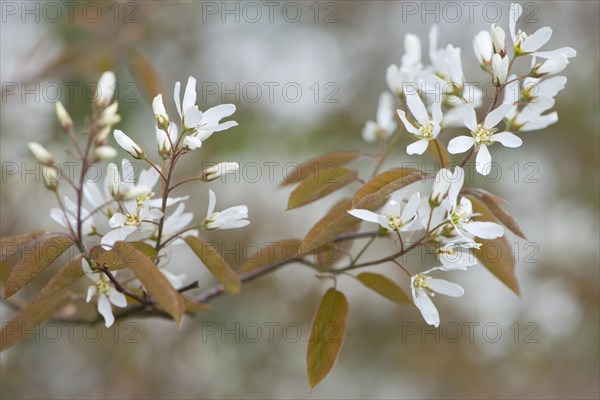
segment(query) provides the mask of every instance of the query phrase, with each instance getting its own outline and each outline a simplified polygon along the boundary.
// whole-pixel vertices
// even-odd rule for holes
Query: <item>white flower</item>
[[[55,109],[57,117],[58,120],[62,127],[66,130],[70,129],[73,125],[73,122],[69,114],[66,110],[63,104],[59,101],[58,100],[55,104]]]
[[[477,248],[478,250],[481,246],[481,244],[474,241],[463,238],[459,238],[446,244],[437,251],[438,257],[443,266],[437,268],[444,271],[455,270],[465,270],[470,266],[475,265],[477,261],[469,249]]]
[[[460,285],[441,279],[435,279],[426,274],[428,274],[436,268],[411,276],[411,290],[414,303],[421,313],[426,323],[433,326],[438,327],[440,323],[440,319],[438,311],[429,296],[433,297],[437,293],[453,297],[459,297],[464,294],[464,290]]]
[[[114,130],[113,134],[116,140],[120,147],[121,147],[133,157],[137,159],[140,159],[144,157],[144,150],[130,138],[120,130]]]
[[[483,30],[478,33],[475,37],[473,41],[473,46],[476,57],[480,64],[485,65],[490,63],[494,52],[492,41],[492,37],[488,31]]]
[[[59,224],[67,228],[77,231],[77,225],[78,207],[72,200],[65,196],[64,199],[64,203],[65,211],[58,208],[52,208],[50,212],[50,217]],[[89,211],[82,206],[80,214],[82,222],[81,229],[82,235],[92,235],[95,231],[94,222]]]
[[[406,70],[413,70],[422,68],[421,59],[421,43],[419,38],[416,34],[407,33],[404,38],[404,54],[402,58],[402,67]]]
[[[155,115],[157,125],[161,127],[167,126],[169,123],[169,117],[165,108],[162,97],[162,94],[159,94],[153,98],[152,105],[153,111]]]
[[[207,216],[202,223],[206,230],[225,229],[231,229],[240,228],[248,225],[249,221],[245,219],[248,218],[248,210],[247,206],[243,205],[228,208],[220,212],[216,212],[214,211],[216,203],[216,196],[214,192],[209,189],[209,203],[207,212]]]
[[[505,31],[500,27],[495,26],[495,24],[492,24],[491,29],[491,37],[493,44],[493,52],[501,54],[505,54]]]
[[[556,76],[546,79],[541,79],[529,77],[523,81],[522,95],[531,102],[537,99],[544,98],[553,98],[562,90],[563,90],[567,82],[567,78],[563,76]],[[518,94],[518,82],[514,82],[516,85],[516,91]],[[512,101],[513,103],[518,101],[518,97]]]
[[[161,237],[161,241],[165,240],[187,227],[192,220],[194,216],[192,212],[184,212],[185,207],[185,203],[180,203],[173,213],[169,214],[165,219]],[[181,238],[189,236],[198,236],[198,230],[189,230],[182,234]],[[172,241],[169,245],[178,245],[184,242],[179,238]]]
[[[521,5],[517,3],[513,3],[510,7],[509,20],[509,28],[516,53],[534,53],[550,40],[552,33],[552,29],[548,27],[545,27],[538,30],[533,34],[529,36],[524,32],[522,30],[516,31],[516,24],[522,13],[523,9]]]
[[[405,35],[404,40],[404,53],[400,67],[394,64],[390,65],[386,71],[386,81],[389,88],[392,92],[398,96],[404,95],[404,84],[413,84],[417,83],[417,73],[422,69],[421,58],[421,45],[419,37],[410,33]]]
[[[188,80],[182,102],[180,94],[180,82],[176,82],[174,92],[174,98],[177,110],[181,118],[184,129],[193,131],[184,139],[184,145],[191,150],[199,148],[202,142],[210,137],[213,133],[225,130],[238,125],[236,121],[228,121],[221,123],[220,120],[230,116],[235,112],[236,108],[234,104],[224,104],[213,107],[202,113],[196,105],[196,79],[190,76]]]
[[[113,284],[107,276],[101,272],[95,272],[91,269],[87,260],[83,257],[82,262],[82,268],[85,274],[94,284],[89,286],[87,291],[86,302],[90,302],[96,294],[98,298],[97,303],[98,312],[101,314],[105,321],[105,325],[108,329],[114,322],[114,316],[113,316],[111,303],[116,306],[122,308],[127,307],[127,301],[124,294],[116,290]],[[117,271],[112,271],[113,276],[117,276]]]
[[[554,106],[555,100],[549,97],[541,97],[527,104],[524,108],[519,111],[518,112],[516,106],[507,114],[506,118],[514,129],[522,132],[542,129],[558,121],[558,116],[555,111],[547,114],[542,114]]]
[[[493,82],[495,86],[501,86],[505,84],[507,80],[508,71],[509,67],[509,57],[507,56],[502,57],[498,54],[494,54],[492,58],[492,76]]]
[[[43,178],[45,186],[50,190],[56,190],[58,186],[59,177],[59,173],[58,169],[50,165],[44,167],[43,172]]]
[[[117,150],[114,148],[110,146],[104,145],[106,146],[101,146],[96,148],[93,153],[93,157],[95,161],[103,161],[111,159],[117,156]]]
[[[105,71],[101,76],[98,82],[95,99],[98,99],[98,106],[103,107],[107,106],[111,101],[113,97],[116,86],[116,79],[115,74],[111,71]]]
[[[363,129],[362,134],[363,139],[367,142],[372,142],[378,139],[385,139],[392,135],[396,129],[397,125],[394,119],[393,111],[394,109],[394,97],[388,92],[383,92],[380,96],[377,112],[376,121],[368,121]]]
[[[55,159],[53,155],[48,151],[40,144],[36,142],[31,142],[28,144],[28,148],[36,160],[43,164],[49,164],[53,163]]]
[[[436,53],[435,59],[432,63],[435,74],[442,77],[446,82],[450,83],[454,86],[460,88],[464,86],[464,77],[461,58],[461,49],[448,44],[445,49],[438,49]],[[451,86],[446,85],[448,90],[452,90]]]
[[[376,213],[365,209],[353,209],[346,211],[351,215],[365,221],[379,224],[382,227],[390,231],[398,231],[402,232],[412,230],[413,223],[417,220],[417,212],[420,202],[420,195],[418,192],[412,195],[403,209],[400,202],[394,199],[390,200],[384,207],[381,214]]]
[[[549,57],[544,63],[536,65],[532,70],[532,74],[536,77],[540,77],[546,75],[551,75],[556,74],[564,70],[569,63],[569,61],[567,57],[561,54],[556,54]]]
[[[452,183],[457,181],[461,178],[457,175],[462,172],[462,168],[461,170],[455,169],[454,173],[447,168],[441,168],[436,174],[435,179],[433,185],[432,193],[430,197],[430,203],[436,206],[440,205],[443,199],[444,199],[448,192]]]
[[[152,231],[155,225],[152,222],[161,218],[163,214],[160,210],[150,207],[148,202],[138,202],[134,208],[129,208],[126,202],[124,208],[124,213],[118,212],[112,215],[109,221],[109,226],[113,229],[102,237],[101,241],[101,245],[106,248],[110,248],[118,241],[124,240],[130,235],[137,231]]]
[[[202,181],[207,182],[212,181],[226,174],[231,174],[237,172],[239,169],[239,164],[236,162],[223,162],[205,169],[202,173]]]
[[[175,145],[179,134],[176,124],[172,122],[167,125],[155,126],[155,130],[158,149],[159,154],[163,157],[167,157],[171,155],[172,149],[172,145]],[[168,129],[168,136],[165,130],[165,129]]]
[[[474,215],[472,209],[472,203],[467,198],[463,197],[459,200],[459,194],[462,188],[464,181],[464,170],[459,167],[455,167],[454,176],[457,179],[451,183],[448,193],[448,199],[444,204],[448,212],[447,218],[459,235],[470,240],[469,234],[485,239],[494,239],[504,235],[504,230],[502,226],[492,222],[486,222],[470,221]]]
[[[465,136],[461,136],[454,138],[449,142],[448,149],[449,153],[456,154],[465,152],[474,146],[477,152],[476,165],[476,169],[480,174],[485,175],[489,174],[491,167],[491,156],[487,147],[495,142],[500,142],[503,146],[512,148],[519,147],[522,143],[522,139],[509,132],[504,132],[496,133],[495,127],[512,108],[512,104],[502,104],[487,115],[483,123],[478,125],[475,111],[472,105],[465,106],[464,111],[464,122],[466,127],[471,130],[472,137]]]
[[[101,113],[99,117],[99,121],[98,121],[101,126],[111,126],[121,121],[121,117],[117,113],[118,107],[118,103],[114,102],[109,106],[104,109]]]
[[[441,102],[441,96],[437,96],[438,98],[434,102],[432,108],[432,117],[430,117],[423,102],[418,94],[414,93],[407,93],[406,96],[408,107],[416,121],[415,126],[407,120],[404,110],[397,110],[399,116],[407,130],[416,136],[419,140],[407,146],[407,154],[423,154],[426,150],[430,141],[435,139],[441,130],[440,124],[442,119]]]

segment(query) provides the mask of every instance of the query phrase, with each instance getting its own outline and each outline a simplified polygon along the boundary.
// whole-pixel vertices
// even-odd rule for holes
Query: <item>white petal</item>
[[[214,192],[210,189],[209,190],[209,201],[207,213],[207,217],[209,217],[214,211],[216,203],[216,196]]]
[[[111,303],[106,295],[101,294],[98,299],[98,311],[103,317],[105,321],[105,325],[108,329],[114,322],[114,317],[112,311]]]
[[[191,136],[186,136],[183,141],[184,144],[188,149],[193,150],[200,148],[202,146],[202,142],[199,138]]]
[[[402,110],[397,110],[397,112],[407,131],[413,134],[418,135],[420,134],[419,130],[409,122],[404,111]]]
[[[181,106],[180,88],[181,84],[178,80],[175,84],[174,89],[174,100],[176,107],[178,113],[180,117],[183,117]]]
[[[498,224],[491,222],[470,222],[463,227],[467,232],[471,233],[476,236],[485,239],[494,239],[500,237],[504,235],[504,228]]]
[[[183,104],[182,109],[184,112],[188,109],[192,107],[196,104],[196,80],[194,77],[190,76],[188,79],[183,99]]]
[[[512,108],[512,104],[502,104],[492,111],[487,115],[483,124],[486,129],[490,129],[495,127],[504,117]]]
[[[122,227],[127,221],[127,217],[124,215],[120,213],[115,213],[110,219],[108,223],[111,228],[115,228]]]
[[[407,154],[412,155],[416,154],[420,155],[422,154],[426,151],[429,144],[429,140],[427,139],[421,139],[407,146],[406,150]]]
[[[478,126],[477,121],[475,110],[473,105],[472,104],[468,104],[463,107],[463,121],[465,125],[468,129],[472,131],[476,131]]]
[[[456,154],[463,153],[470,149],[475,143],[474,138],[467,136],[459,136],[450,140],[448,147],[448,152],[451,154]]]
[[[108,295],[110,302],[114,305],[118,307],[123,308],[127,306],[127,302],[126,298],[124,294],[116,290],[116,288],[112,287],[108,290]]]
[[[89,303],[92,299],[96,293],[97,289],[95,285],[90,285],[88,288],[86,298],[86,302]]]
[[[418,191],[411,196],[406,205],[402,213],[401,218],[403,222],[407,222],[414,218],[417,212],[417,210],[421,201],[420,194]]]
[[[233,104],[222,104],[211,108],[205,111],[203,117],[203,123],[207,125],[217,125],[221,119],[231,116],[236,110],[236,106]]]
[[[133,226],[126,226],[124,227],[118,228],[111,231],[102,237],[101,243],[105,248],[113,246],[117,241],[121,241],[123,240],[132,233],[138,229]]]
[[[413,290],[413,299],[416,307],[418,308],[427,324],[435,326],[437,328],[440,322],[439,314],[437,309],[430,298],[427,294],[420,290]]]
[[[464,184],[465,174],[464,170],[460,166],[456,166],[452,178],[450,182],[450,187],[448,191],[448,199],[451,205],[451,206],[455,206],[458,200],[458,196],[463,185]]]
[[[363,139],[367,142],[372,142],[376,140],[377,138],[377,131],[378,127],[376,123],[373,121],[367,121],[362,131],[362,135]]]
[[[250,222],[246,220],[232,220],[234,221],[229,221],[219,226],[219,229],[223,230],[228,229],[235,229],[244,227],[250,224]]]
[[[434,291],[441,294],[453,297],[459,297],[464,295],[464,290],[460,285],[441,279],[427,279],[427,285]]]
[[[529,53],[534,52],[540,48],[549,41],[552,35],[552,29],[548,27],[543,27],[535,32],[535,33],[527,37],[520,46],[522,51]]]
[[[522,6],[518,3],[512,3],[510,7],[509,16],[509,27],[512,39],[515,44],[517,39],[516,34],[516,23],[520,17],[523,11]]]
[[[67,224],[65,216],[62,210],[58,208],[52,208],[50,211],[50,217],[59,224],[63,226],[63,227],[67,227]]]
[[[420,97],[417,93],[411,93],[406,95],[407,101],[408,106],[412,114],[417,121],[421,126],[425,126],[429,124],[430,120],[427,111],[423,102]]]
[[[523,142],[519,137],[515,135],[510,132],[499,132],[501,133],[494,134],[491,139],[493,142],[497,142],[501,143],[504,147],[515,148],[521,146]]]
[[[491,167],[491,163],[492,159],[489,151],[486,145],[481,145],[477,153],[476,162],[476,168],[477,172],[484,176],[489,174]]]

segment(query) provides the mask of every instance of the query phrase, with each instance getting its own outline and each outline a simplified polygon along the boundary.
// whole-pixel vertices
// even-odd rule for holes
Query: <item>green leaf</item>
[[[326,173],[320,173],[315,176],[310,176],[303,180],[290,195],[288,202],[287,210],[289,210],[300,207],[315,201],[351,183],[357,178],[358,174],[357,170],[351,170],[344,168],[337,168],[330,172]]]
[[[366,286],[394,303],[408,305],[412,304],[412,302],[402,289],[392,281],[381,274],[366,272],[358,274],[357,279]]]
[[[297,171],[292,172],[288,171],[282,185],[285,185],[302,181],[308,178],[314,178],[319,175],[328,174],[327,171],[337,170],[341,166],[361,156],[362,152],[355,150],[349,151],[341,151],[326,153],[320,156],[314,158],[300,165]]]
[[[35,299],[31,301],[24,307],[8,322],[3,323],[2,331],[0,333],[1,338],[0,347],[1,352],[15,344],[31,331],[37,329],[40,323],[48,319],[69,300],[69,295],[66,291],[61,291],[44,298],[44,301],[38,301]]]
[[[12,270],[6,283],[5,298],[10,297],[28,283],[69,248],[74,243],[71,239],[64,235],[54,235],[37,244],[31,249],[20,259]]]
[[[188,245],[211,273],[224,287],[225,290],[230,293],[235,294],[239,293],[241,289],[241,281],[239,277],[229,266],[214,247],[207,243],[193,236],[189,236],[184,239]]]
[[[397,168],[378,174],[362,186],[355,194],[352,201],[352,208],[368,209],[374,211],[383,205],[389,195],[407,186],[424,178],[426,174],[421,171],[410,168]]]
[[[298,251],[300,249],[301,241],[297,239],[286,239],[271,243],[261,248],[253,255],[249,259],[246,263],[242,265],[238,272],[240,274],[246,273],[260,268],[266,265],[279,262],[292,260],[297,257]]]
[[[346,322],[348,311],[348,303],[343,293],[331,288],[326,293],[321,300],[313,319],[307,351],[307,368],[309,384],[312,389],[327,376],[334,364],[342,347],[345,334]]]
[[[512,232],[523,239],[527,240],[525,236],[514,217],[501,207],[507,204],[507,201],[482,189],[470,189],[468,192],[481,199],[491,212],[496,218],[499,221]]]
[[[107,254],[112,252],[114,257],[119,260],[116,264],[121,264],[125,267],[130,269],[147,290],[155,301],[158,307],[170,315],[179,326],[185,309],[185,301],[179,292],[173,287],[165,276],[155,264],[145,255],[131,244],[122,241],[116,243],[112,250],[99,257],[99,259],[105,258]]]
[[[481,249],[473,249],[473,253],[482,264],[516,294],[520,297],[520,291],[517,279],[515,273],[515,261],[511,247],[505,236],[496,239],[488,240],[477,238],[477,242],[482,244]],[[476,197],[471,195],[467,195],[473,205],[473,212],[482,214],[474,219],[483,221],[498,222],[490,210],[481,200]]]
[[[352,202],[349,198],[339,202],[320,220],[312,227],[305,237],[301,245],[300,254],[306,254],[312,252],[319,251],[325,245],[331,242],[339,235],[348,231],[361,222],[361,220],[352,216],[346,212],[352,208]]]
[[[17,253],[23,249],[23,247],[45,235],[45,232],[41,230],[36,230],[29,233],[7,237],[0,238],[0,262],[4,262],[11,256]]]
[[[157,257],[157,252],[155,248],[147,243],[140,241],[136,241],[138,242],[130,242],[131,245],[148,257],[152,259],[156,257]]]

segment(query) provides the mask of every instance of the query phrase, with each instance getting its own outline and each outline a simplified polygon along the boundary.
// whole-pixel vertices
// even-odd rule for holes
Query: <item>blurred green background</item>
[[[558,123],[545,130],[523,134],[524,144],[519,150],[495,149],[494,158],[502,167],[501,177],[474,182],[507,199],[529,241],[512,236],[523,299],[519,299],[481,266],[450,277],[464,286],[467,294],[459,299],[436,298],[443,320],[439,331],[428,329],[415,309],[398,306],[366,290],[352,279],[340,279],[339,286],[348,296],[351,308],[345,345],[331,375],[310,393],[305,374],[305,350],[313,311],[329,283],[315,278],[313,271],[294,264],[244,287],[241,295],[218,298],[213,310],[186,320],[181,330],[165,320],[129,320],[112,329],[51,325],[0,355],[1,398],[584,398],[599,398],[599,65],[599,3],[595,1],[545,1],[524,3],[527,19],[520,26],[529,33],[548,25],[555,31],[548,49],[571,46],[579,52],[565,72],[569,84],[557,97]],[[485,79],[472,52],[471,38],[495,21],[507,31],[508,2],[457,4],[462,16],[441,2],[348,1],[326,2],[137,2],[78,2],[71,10],[61,2],[3,2],[2,7],[1,50],[2,65],[1,156],[3,166],[0,216],[2,237],[38,228],[57,230],[48,213],[54,198],[32,175],[8,174],[6,165],[33,166],[25,143],[38,140],[58,156],[69,144],[55,121],[53,102],[61,98],[79,127],[89,108],[89,84],[110,68],[117,73],[121,123],[117,126],[149,150],[155,146],[151,98],[160,90],[172,115],[171,95],[174,82],[196,76],[201,110],[225,101],[236,103],[238,127],[214,136],[182,164],[181,178],[198,171],[206,161],[239,161],[244,179],[210,183],[222,208],[243,203],[250,207],[250,227],[209,236],[237,266],[254,246],[282,238],[301,237],[343,193],[298,210],[285,213],[289,189],[279,187],[286,163],[299,162],[329,150],[360,148],[373,153],[377,148],[362,142],[360,133],[365,120],[374,118],[379,94],[385,88],[385,68],[401,59],[405,32],[420,34],[426,60],[428,27],[439,17],[442,44],[460,45],[467,80],[477,82]],[[173,257],[175,268],[209,288],[214,282],[184,248]],[[206,209],[207,185],[191,186],[188,206],[202,219]],[[401,144],[385,166],[422,160],[406,156]],[[375,257],[390,251],[388,242],[372,247],[366,257]],[[2,321],[8,321],[13,310],[1,304]],[[403,279],[393,267],[374,268]]]

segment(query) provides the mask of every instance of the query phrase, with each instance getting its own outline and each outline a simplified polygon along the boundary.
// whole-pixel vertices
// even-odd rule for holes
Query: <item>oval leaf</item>
[[[389,170],[375,176],[361,187],[355,194],[352,201],[352,208],[375,210],[383,205],[389,195],[427,176],[424,172],[410,168],[398,168]]]
[[[348,303],[343,293],[331,288],[326,293],[321,300],[313,319],[307,351],[307,369],[310,388],[314,388],[318,383],[322,381],[332,368],[337,358],[342,346],[345,334],[346,322],[348,310]]]
[[[12,270],[6,282],[5,297],[9,297],[18,291],[67,250],[73,243],[71,239],[64,235],[55,235],[37,244],[31,249],[20,259]]]
[[[4,262],[9,257],[19,252],[23,247],[45,235],[45,232],[41,230],[37,230],[32,232],[24,234],[7,237],[0,238],[0,262]]]
[[[184,239],[188,245],[211,273],[223,286],[225,290],[233,294],[239,293],[241,289],[241,281],[239,277],[229,266],[214,247],[207,243],[193,236],[189,236]]]
[[[300,165],[298,169],[295,173],[287,175],[282,184],[283,185],[299,182],[319,173],[325,173],[332,168],[336,168],[349,162],[359,157],[362,153],[357,150],[352,150],[350,151],[340,151],[327,153],[312,159]]]
[[[481,249],[473,249],[473,253],[482,264],[516,294],[520,297],[520,291],[517,279],[515,273],[515,261],[511,247],[505,236],[492,240],[488,240],[477,238],[477,242],[482,244]],[[481,214],[474,219],[482,221],[498,222],[493,214],[485,204],[475,196],[467,195],[473,205],[473,212]]]
[[[303,180],[290,195],[288,202],[288,206],[287,210],[297,208],[315,201],[351,183],[357,178],[358,174],[357,170],[351,170],[344,168],[337,168],[330,172],[321,171],[314,176],[310,176]]]
[[[297,239],[286,239],[288,240],[283,240],[273,243],[271,243],[261,248],[244,264],[242,266],[238,272],[240,274],[255,270],[269,264],[284,261],[289,261],[295,259],[301,246],[301,241]]]
[[[99,258],[99,261],[109,253],[113,252],[123,266],[129,268],[143,285],[155,301],[158,307],[170,315],[176,322],[179,326],[185,309],[185,301],[181,295],[171,284],[165,276],[155,264],[145,255],[134,246],[126,242],[117,242],[112,250]]]
[[[366,286],[394,303],[401,304],[410,305],[411,303],[410,299],[398,285],[386,277],[380,274],[367,272],[358,274],[357,279]]]

